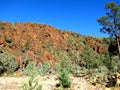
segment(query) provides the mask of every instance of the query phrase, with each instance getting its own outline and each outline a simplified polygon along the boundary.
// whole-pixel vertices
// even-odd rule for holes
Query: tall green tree
[[[120,44],[119,40],[120,36],[120,5],[119,5],[114,2],[110,2],[106,4],[105,7],[106,11],[106,15],[98,19],[97,18],[97,22],[103,27],[100,29],[101,32],[108,33],[110,36],[111,37],[116,39],[117,41],[118,48],[119,54],[119,59],[120,57]]]

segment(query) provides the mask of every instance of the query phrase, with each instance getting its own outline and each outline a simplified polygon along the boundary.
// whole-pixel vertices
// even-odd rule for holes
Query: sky
[[[35,22],[44,24],[48,24],[59,29],[63,30],[67,30],[72,31],[78,33],[82,35],[88,35],[101,36],[105,37],[109,35],[101,33],[100,32],[100,26],[97,22],[96,20],[101,17],[105,15],[105,11],[104,7],[107,2],[117,2],[115,3],[120,4],[120,1],[118,0],[0,0],[0,21],[10,22],[14,23],[15,22],[22,22],[24,23],[29,21],[31,22]]]

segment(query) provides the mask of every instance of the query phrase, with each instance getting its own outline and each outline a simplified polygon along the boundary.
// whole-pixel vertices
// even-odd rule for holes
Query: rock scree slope
[[[60,53],[59,51],[67,52],[72,51],[80,51],[82,52],[85,48],[86,46],[90,46],[92,49],[98,53],[105,53],[108,49],[108,44],[101,38],[94,37],[90,36],[84,36],[70,31],[66,31],[60,30],[56,28],[49,25],[44,24],[34,23],[29,22],[23,23],[15,22],[17,23],[1,22],[0,23],[0,53],[4,52],[8,52],[12,54],[16,57],[16,59],[20,66],[20,62],[23,61],[23,60],[25,56],[29,56],[30,60],[32,60],[36,62],[37,65],[40,62],[45,63],[43,62],[48,61],[52,67],[55,63],[60,61]]]

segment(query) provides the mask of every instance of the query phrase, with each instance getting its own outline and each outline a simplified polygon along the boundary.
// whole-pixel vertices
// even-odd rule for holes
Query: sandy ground
[[[29,77],[0,77],[0,90],[23,90],[19,88],[21,87],[20,86],[22,85],[22,83],[27,81]],[[87,80],[82,77],[76,77],[70,76],[72,81],[72,84],[71,89],[68,90],[104,90],[102,89],[99,88],[99,89],[94,86],[93,87],[90,83],[89,84]],[[56,86],[56,84],[60,83],[59,82],[58,75],[51,75],[47,76],[37,77],[37,80],[38,78],[41,84],[42,84],[42,88],[44,88],[41,90],[55,90]]]

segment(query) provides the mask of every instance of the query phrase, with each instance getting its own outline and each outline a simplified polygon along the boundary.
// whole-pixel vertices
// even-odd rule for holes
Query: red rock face
[[[20,60],[23,60],[23,58],[21,59],[18,57],[21,55],[26,55],[26,54],[29,50],[30,52],[35,55],[28,54],[31,59],[35,61],[37,63],[46,61],[46,60],[50,62],[51,65],[54,65],[55,62],[60,61],[54,57],[53,54],[47,49],[51,47],[50,45],[53,45],[57,47],[62,49],[63,50],[67,50],[68,46],[68,42],[67,44],[66,41],[71,35],[79,38],[80,36],[80,35],[75,33],[69,32],[67,32],[61,31],[54,27],[49,26],[49,25],[34,23],[29,22],[25,23],[18,23],[12,24],[7,22],[7,23],[4,24],[5,29],[4,30],[0,30],[0,47],[16,56],[18,62],[20,63]],[[86,44],[87,45],[91,46],[96,52],[101,53],[102,53],[106,52],[107,48],[107,47],[102,46],[102,41],[97,41],[89,37],[84,37]],[[11,43],[6,42],[4,38],[6,37],[9,38],[11,41]],[[75,45],[71,47],[68,48],[76,49],[77,46]],[[78,50],[83,50],[83,49],[82,45],[81,47],[78,47]],[[48,46],[46,45],[49,44]],[[34,59],[31,58],[36,58]]]
[[[85,36],[86,44],[92,47],[94,51],[98,52],[99,53],[104,53],[108,50],[108,46],[101,45],[103,44],[103,41],[101,40],[95,40],[88,36],[86,38]]]

